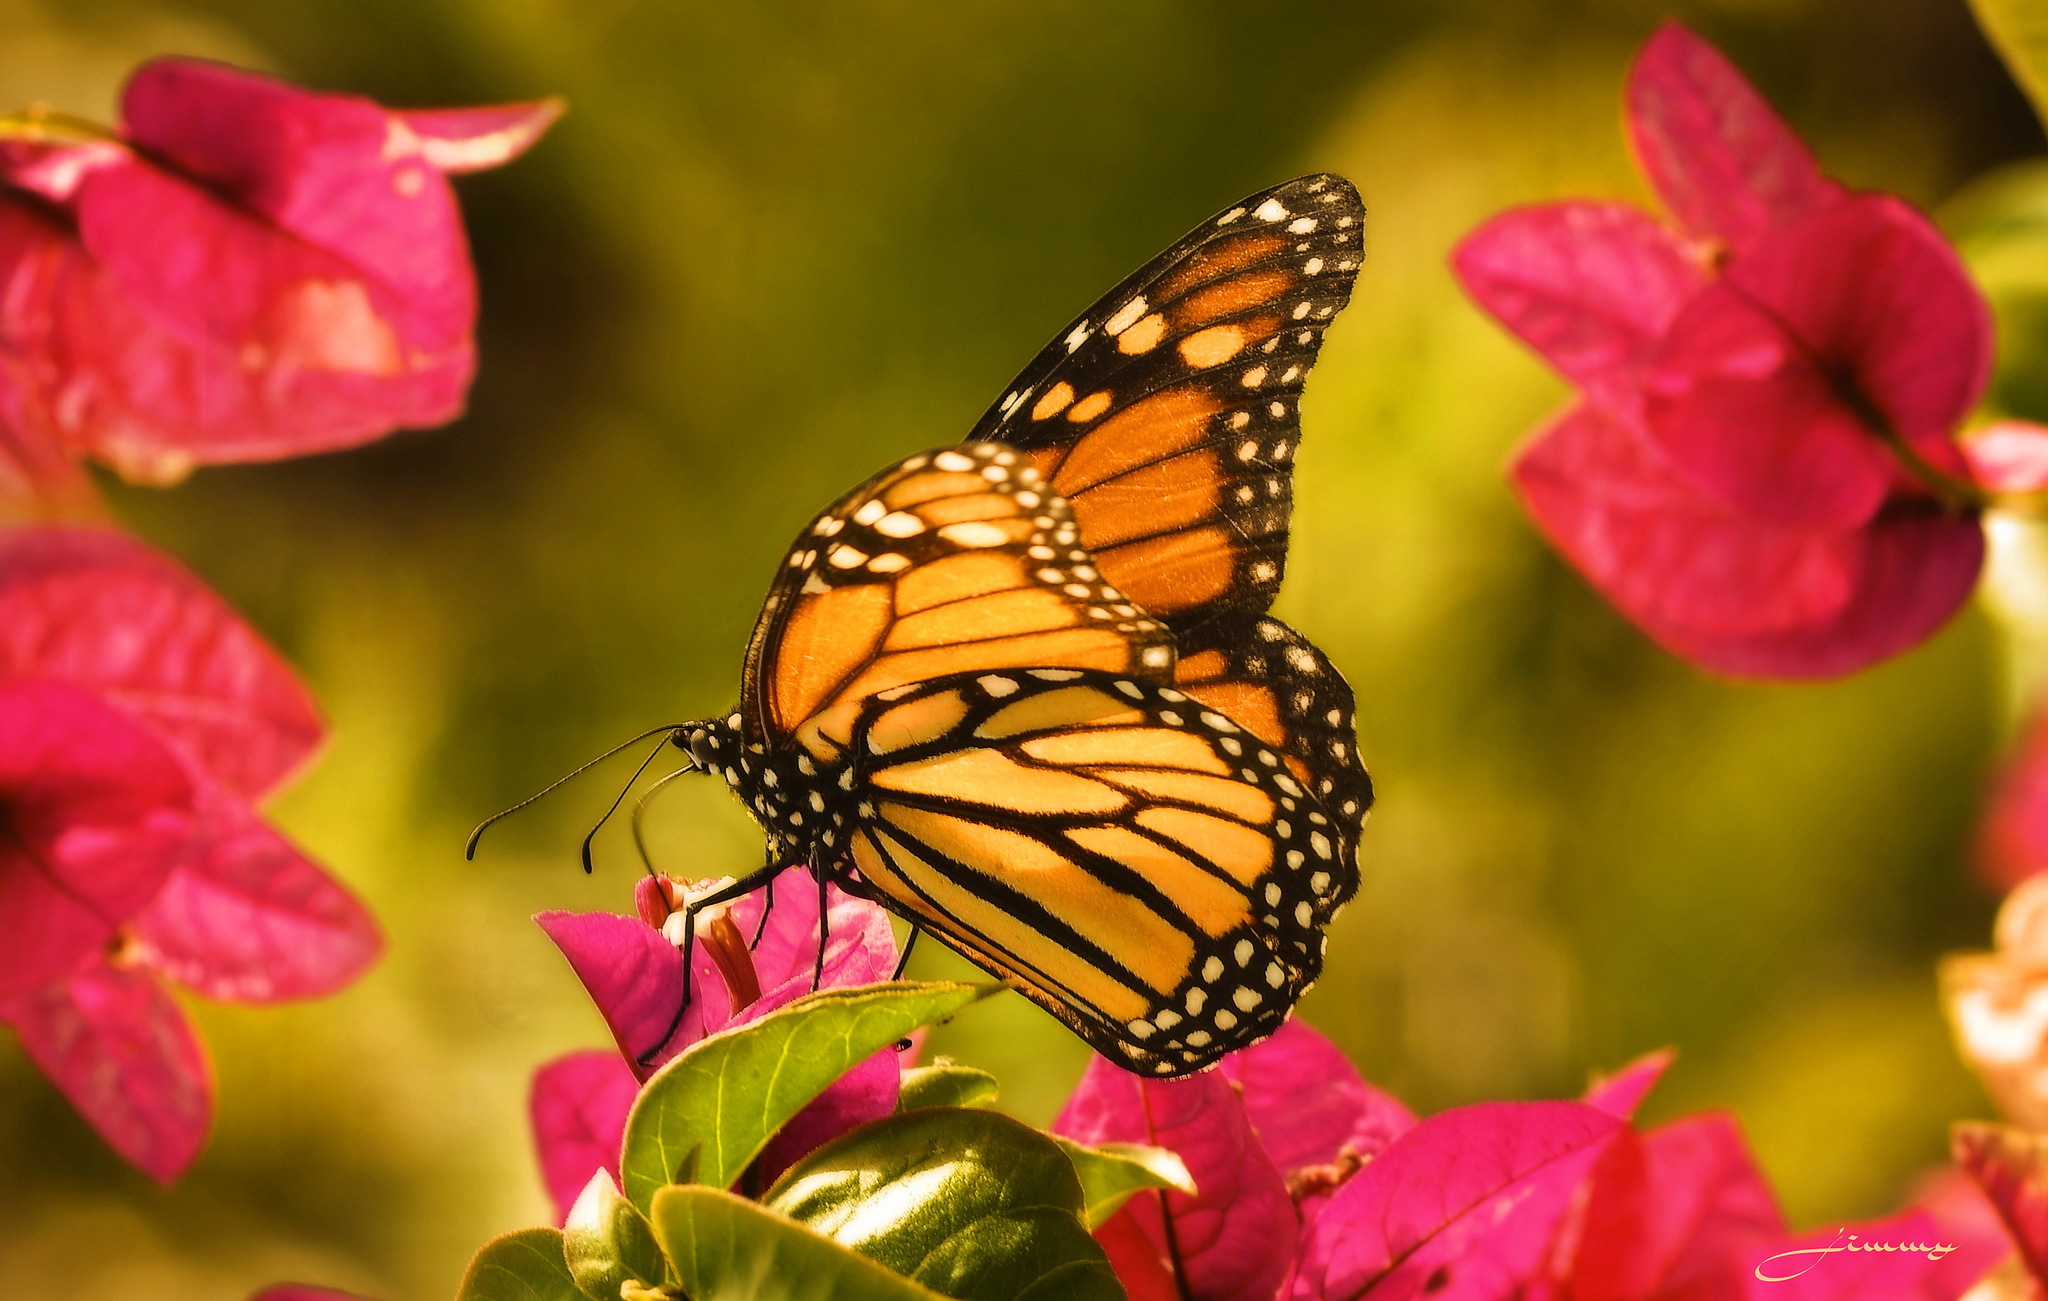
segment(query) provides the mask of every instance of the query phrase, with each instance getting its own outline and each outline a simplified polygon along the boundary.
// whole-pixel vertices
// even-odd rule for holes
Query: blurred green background
[[[467,826],[636,729],[724,708],[765,582],[792,532],[825,500],[894,456],[955,440],[1043,340],[1135,264],[1240,193],[1319,167],[1352,176],[1371,205],[1368,266],[1309,389],[1294,560],[1280,610],[1328,650],[1358,690],[1362,744],[1382,796],[1364,839],[1365,890],[1334,931],[1328,975],[1302,1012],[1415,1107],[1576,1092],[1588,1071],[1670,1043],[1683,1055],[1647,1114],[1733,1107],[1801,1224],[1885,1210],[1943,1149],[1946,1121],[1988,1108],[1950,1051],[1934,997],[1932,958],[1985,940],[1991,904],[1968,877],[1965,847],[1983,779],[2008,722],[1997,637],[1974,611],[1917,653],[1844,683],[1793,688],[1712,682],[1650,647],[1540,545],[1501,484],[1503,458],[1565,390],[1457,294],[1443,260],[1456,237],[1507,204],[1570,194],[1639,197],[1616,111],[1625,59],[1666,10],[1650,0],[1375,0],[1371,3],[675,3],[670,0],[0,0],[0,96],[107,117],[126,68],[162,51],[211,55],[405,106],[567,95],[574,110],[528,159],[462,183],[483,286],[482,373],[465,421],[336,457],[204,472],[172,492],[113,489],[124,518],[217,584],[305,670],[335,725],[325,761],[275,808],[278,819],[376,907],[392,942],[383,965],[343,997],[285,1009],[197,1008],[219,1069],[221,1123],[182,1185],[161,1191],[118,1164],[13,1047],[0,1042],[0,1291],[10,1298],[231,1298],[289,1276],[401,1301],[444,1298],[485,1236],[546,1217],[522,1108],[530,1069],[555,1053],[608,1041],[573,979],[527,917],[541,907],[626,909],[635,867],[626,837],[606,834],[594,879],[575,870],[574,841],[627,770],[589,780],[502,827],[474,865],[459,854]],[[1729,51],[1844,178],[1935,206],[1987,168],[2043,152],[2041,131],[1956,0],[1702,0],[1680,14]],[[1001,1073],[1007,1106],[1043,1123],[1081,1068],[1081,1049],[1014,996],[974,1011],[935,1046]],[[721,788],[681,782],[654,817],[657,861],[678,876],[733,873],[756,861],[758,835]],[[914,975],[957,969],[927,950]]]

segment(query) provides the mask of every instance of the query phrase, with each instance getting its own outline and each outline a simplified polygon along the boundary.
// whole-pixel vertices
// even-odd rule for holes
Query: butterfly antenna
[[[580,850],[581,862],[586,875],[593,874],[592,845],[595,837],[609,819],[617,810],[640,777],[668,744],[665,736],[663,740],[643,759],[625,785],[621,788],[604,815],[600,817],[583,839]]]
[[[659,734],[673,735],[681,730],[681,725],[672,724],[648,730],[612,748],[568,773],[534,794],[484,820],[471,833],[466,843],[465,858],[472,861],[482,836],[487,829],[499,821],[529,806],[595,766],[651,736]]]
[[[650,876],[658,875],[652,865],[645,841],[643,827],[645,813],[650,802],[658,793],[678,778],[696,769],[694,763],[686,763],[684,766],[658,780],[637,800],[631,819],[631,828],[636,847]]]

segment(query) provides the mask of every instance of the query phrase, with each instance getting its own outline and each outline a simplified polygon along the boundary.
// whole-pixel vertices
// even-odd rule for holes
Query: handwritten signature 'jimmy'
[[[1842,1229],[1830,1245],[1789,1250],[1775,1254],[1758,1263],[1753,1272],[1759,1281],[1772,1282],[1788,1281],[1800,1277],[1830,1255],[1840,1252],[1891,1252],[1924,1253],[1929,1261],[1938,1261],[1958,1248],[1952,1244],[1941,1244],[1894,1242],[1862,1242],[1859,1235]]]

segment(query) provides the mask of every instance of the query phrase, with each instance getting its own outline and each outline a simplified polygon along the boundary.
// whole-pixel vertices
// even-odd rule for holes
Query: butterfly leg
[[[701,897],[692,900],[685,906],[682,944],[683,976],[682,996],[668,1026],[649,1048],[636,1059],[642,1067],[652,1066],[652,1060],[676,1033],[693,997],[693,968],[696,915],[705,909],[734,900],[771,883],[783,867],[771,861],[759,870]]]
[[[756,931],[749,948],[757,948],[761,942],[775,901],[775,884],[772,877],[764,888],[764,898],[762,911]]]
[[[816,992],[822,985],[824,962],[829,930],[828,908],[829,873],[821,864],[814,862],[812,868],[818,891],[818,922],[819,930],[812,992]]]
[[[897,964],[891,977],[892,982],[902,979],[916,942],[923,932],[921,928],[913,924],[906,939]]]

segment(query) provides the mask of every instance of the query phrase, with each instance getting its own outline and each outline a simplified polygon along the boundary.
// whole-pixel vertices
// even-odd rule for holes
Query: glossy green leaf
[[[899,1112],[939,1106],[977,1107],[994,1105],[1000,1090],[996,1078],[988,1072],[947,1062],[903,1071],[898,1106]]]
[[[1146,1189],[1170,1188],[1192,1195],[1198,1190],[1182,1159],[1169,1149],[1132,1143],[1109,1143],[1091,1147],[1055,1138],[1074,1165],[1084,1192],[1086,1221],[1091,1228],[1098,1227],[1124,1205],[1133,1194]]]
[[[938,1295],[865,1257],[773,1211],[719,1189],[700,1186],[670,1186],[655,1193],[651,1218],[657,1237],[673,1262],[680,1284],[693,1301],[933,1301]]]
[[[1123,1292],[1084,1222],[1085,1198],[1075,1167],[1055,1140],[1005,1115],[980,1109],[929,1108],[873,1121],[820,1148],[788,1170],[763,1199],[764,1204],[946,1296],[977,1301],[1041,1301],[1122,1298]]]
[[[1001,989],[999,985],[900,982],[817,992],[749,1024],[704,1039],[665,1065],[641,1090],[627,1118],[621,1164],[625,1194],[638,1208],[649,1209],[656,1190],[676,1181],[695,1148],[695,1182],[719,1188],[729,1187],[782,1125],[847,1070],[876,1051]]]
[[[457,1301],[586,1301],[568,1270],[562,1232],[551,1228],[533,1228],[504,1235],[490,1241],[475,1254],[458,1290]]]
[[[591,1301],[618,1301],[622,1284],[632,1281],[656,1287],[668,1281],[667,1263],[653,1235],[652,1227],[638,1209],[619,1194],[608,1171],[599,1168],[573,1206],[563,1230],[564,1253],[573,1281]]]
[[[1971,6],[1981,27],[2035,107],[2037,115],[2048,122],[2048,3],[2043,0],[1971,0]]]

